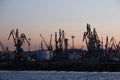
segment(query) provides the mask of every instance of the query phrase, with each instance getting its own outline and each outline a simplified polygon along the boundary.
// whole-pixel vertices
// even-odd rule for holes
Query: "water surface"
[[[54,71],[0,71],[0,80],[120,80],[120,72],[66,72],[62,71],[58,72]]]

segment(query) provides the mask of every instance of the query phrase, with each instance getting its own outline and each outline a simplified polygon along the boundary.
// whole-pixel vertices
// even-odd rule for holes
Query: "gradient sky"
[[[4,46],[8,46],[10,50],[14,50],[14,48],[12,38],[9,42],[7,39],[11,30],[14,29],[18,28],[20,33],[25,33],[27,37],[27,38],[31,38],[31,49],[34,50],[39,49],[40,40],[41,40],[40,36],[39,35],[40,33],[44,36],[47,41],[49,41],[50,34],[54,35],[55,32],[58,32],[59,28],[63,29],[65,31],[67,39],[68,37],[69,39],[69,43],[71,46],[71,35],[74,35],[75,37],[75,47],[80,48],[81,48],[82,45],[86,45],[82,42],[82,37],[85,30],[86,32],[86,24],[88,23],[90,24],[92,29],[95,28],[96,28],[97,31],[100,39],[103,37],[104,40],[107,34],[110,38],[113,36],[118,40],[120,40],[120,1],[118,0],[0,0],[0,42],[1,40],[4,45]],[[28,45],[24,43],[23,47],[26,51],[28,49]],[[54,36],[53,38],[53,45],[54,43]],[[1,47],[0,49],[1,51]]]

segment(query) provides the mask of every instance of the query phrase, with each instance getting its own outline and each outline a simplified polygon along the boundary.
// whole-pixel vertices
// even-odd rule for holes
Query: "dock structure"
[[[46,68],[47,71],[48,69],[52,70],[53,69],[54,71],[55,67],[59,68],[56,70],[62,70],[62,68],[65,68],[65,70],[78,70],[78,71],[83,69],[88,70],[90,70],[90,66],[92,70],[94,67],[96,71],[98,67],[99,68],[100,68],[99,66],[103,67],[106,65],[110,66],[111,65],[113,69],[114,67],[117,68],[120,72],[120,69],[118,69],[118,66],[120,66],[120,40],[118,43],[114,37],[113,37],[109,40],[108,36],[106,36],[106,42],[104,46],[103,44],[103,40],[104,39],[100,40],[96,30],[94,27],[92,31],[90,24],[87,24],[86,30],[83,34],[83,42],[85,42],[87,49],[88,50],[83,50],[83,45],[81,49],[76,49],[74,44],[75,40],[74,41],[75,37],[74,35],[71,36],[72,42],[73,43],[69,44],[69,40],[71,40],[67,38],[64,30],[60,29],[59,30],[58,35],[56,31],[55,34],[55,38],[54,40],[55,46],[52,45],[52,34],[50,35],[49,44],[47,41],[43,36],[44,35],[40,34],[41,40],[41,50],[31,51],[30,48],[30,42],[31,38],[27,39],[25,34],[23,33],[19,34],[18,29],[14,30],[14,29],[11,30],[8,38],[9,41],[12,36],[13,43],[14,41],[15,50],[11,52],[8,53],[10,53],[8,57],[10,59],[6,62],[5,63],[6,58],[7,57],[3,54],[0,54],[0,69],[3,69],[5,65],[6,66],[10,65],[11,68],[12,66],[13,65],[19,65],[23,64],[26,66],[31,64],[36,66],[43,65],[45,68],[41,67],[37,68],[41,70]],[[4,47],[1,41],[0,40],[0,45],[3,50],[3,52],[0,52],[1,53],[5,53],[9,51],[8,48],[4,48]],[[23,51],[22,46],[25,42],[28,44],[28,51]],[[44,49],[44,44],[47,48],[48,49]],[[68,68],[68,66],[72,66],[72,68]],[[107,71],[107,68],[108,68],[109,71],[109,67],[106,67],[105,67]],[[32,69],[33,66],[32,65],[30,69]],[[72,46],[72,47],[70,46],[71,44]],[[90,65],[89,66],[89,67],[86,66]],[[10,57],[12,56],[13,58]],[[16,64],[13,63],[15,62]],[[60,66],[62,67],[57,67]],[[76,68],[78,69],[73,69]],[[111,67],[110,68],[111,70]]]

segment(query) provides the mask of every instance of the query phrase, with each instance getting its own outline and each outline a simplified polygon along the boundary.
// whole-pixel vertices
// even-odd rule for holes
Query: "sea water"
[[[62,71],[56,72],[58,71],[0,71],[0,80],[120,80],[120,72],[76,72],[72,71],[68,72]]]

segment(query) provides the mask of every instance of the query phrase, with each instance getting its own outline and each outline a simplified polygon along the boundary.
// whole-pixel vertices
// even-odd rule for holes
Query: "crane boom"
[[[22,32],[21,36],[23,39],[23,43],[25,39],[27,43],[29,46],[30,44],[30,43],[26,37],[27,36],[23,33]]]
[[[117,49],[116,46],[117,48],[117,43],[114,37],[112,37],[110,41],[110,42],[109,46],[110,44],[112,48],[114,46],[115,49]]]
[[[14,30],[15,29],[12,29],[9,35],[8,40],[9,40],[12,35],[15,45],[17,44],[16,39],[14,35],[15,34],[16,34]]]
[[[49,47],[45,40],[44,39],[41,33],[40,36],[48,49],[49,49]]]
[[[5,50],[5,49],[1,41],[0,40],[0,45],[3,50],[4,52]]]

